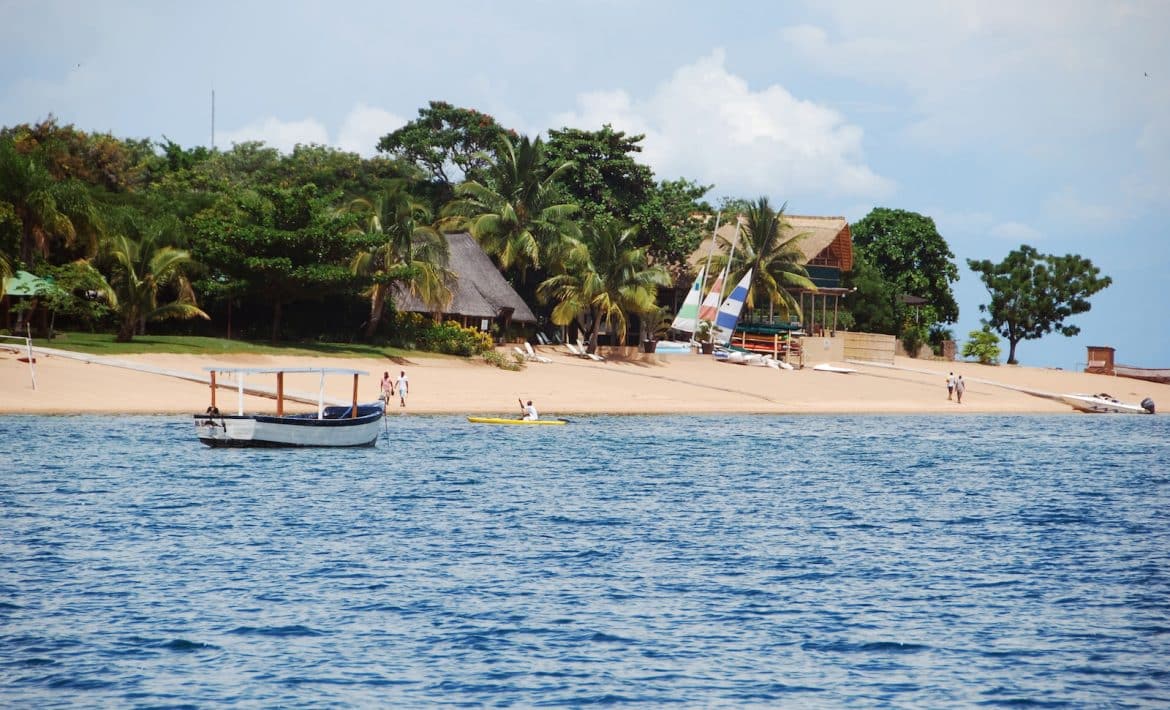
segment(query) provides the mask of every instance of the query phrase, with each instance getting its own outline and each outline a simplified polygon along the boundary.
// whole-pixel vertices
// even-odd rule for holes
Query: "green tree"
[[[269,187],[240,191],[193,219],[192,253],[207,269],[199,285],[200,292],[238,298],[246,303],[271,305],[270,338],[275,341],[279,339],[285,306],[297,301],[319,301],[329,297],[355,293],[361,280],[350,272],[349,263],[353,255],[383,241],[381,236],[353,232],[350,228],[357,220],[357,216],[339,214],[329,206],[334,196],[319,196],[313,184],[295,188]]]
[[[657,288],[671,285],[670,275],[662,266],[650,265],[645,248],[638,246],[636,229],[620,227],[610,222],[600,224],[588,223],[580,242],[568,255],[563,264],[563,271],[542,282],[538,288],[538,296],[545,302],[555,302],[551,319],[554,324],[565,325],[585,316],[589,333],[588,352],[596,353],[599,325],[608,322],[623,340],[628,330],[628,315],[652,314],[657,311]]]
[[[1016,364],[1016,347],[1023,340],[1036,339],[1055,330],[1068,338],[1080,332],[1079,326],[1064,324],[1067,318],[1091,310],[1088,298],[1112,284],[1110,276],[1100,276],[1100,270],[1088,260],[1078,255],[1057,256],[1042,254],[1030,246],[1022,245],[997,264],[984,260],[968,259],[968,266],[979,275],[991,297],[990,304],[980,304],[980,310],[988,314],[984,322],[1008,340],[1009,346],[1008,364]]]
[[[884,294],[895,311],[895,324],[915,322],[898,298],[902,293],[926,299],[927,303],[922,309],[922,316],[928,322],[954,323],[958,319],[959,310],[950,285],[959,279],[958,269],[953,260],[954,255],[930,218],[914,212],[885,208],[875,208],[864,218],[851,227],[855,252],[859,252],[877,271],[891,290]],[[856,297],[850,300],[856,305],[862,298]],[[884,306],[875,306],[873,310],[884,311]],[[898,334],[900,329],[895,331],[878,330]]]
[[[897,334],[900,326],[896,305],[897,287],[887,281],[865,252],[859,251],[854,253],[853,270],[846,276],[845,284],[853,290],[844,297],[844,305],[853,319],[854,327],[865,332]]]
[[[192,260],[187,251],[163,245],[160,233],[153,233],[136,242],[122,234],[113,235],[107,245],[107,255],[113,262],[111,285],[116,298],[111,304],[118,316],[120,323],[116,341],[129,343],[141,323],[167,319],[210,318],[194,303],[194,293],[181,268]],[[160,302],[160,293],[167,287],[177,293],[175,300]]]
[[[353,273],[370,279],[372,283],[367,293],[370,298],[370,310],[365,333],[368,338],[374,334],[381,320],[387,295],[394,284],[400,283],[439,313],[450,300],[451,294],[447,282],[448,242],[431,224],[432,214],[426,206],[413,198],[402,183],[398,183],[384,194],[372,200],[358,198],[350,202],[345,209],[360,216],[362,222],[351,229],[367,234],[381,236],[382,242],[375,247],[360,252],[351,260],[350,267]]]
[[[27,155],[20,152],[12,138],[0,138],[0,209],[17,227],[20,233],[19,260],[29,265],[35,257],[48,258],[62,247],[71,247],[80,242],[86,253],[90,255],[96,251],[100,231],[97,211],[84,186],[77,180],[56,181],[42,162],[38,153]]]
[[[501,126],[489,115],[472,109],[458,108],[447,102],[431,101],[427,108],[419,109],[417,119],[382,137],[377,144],[377,149],[393,157],[418,165],[439,187],[438,203],[445,203],[453,195],[454,185],[462,179],[480,180],[489,163],[487,156],[496,146],[501,138],[515,134]]]
[[[744,306],[748,309],[756,308],[766,301],[770,312],[778,304],[787,314],[800,313],[799,304],[787,288],[817,289],[803,265],[804,256],[798,245],[805,234],[795,234],[785,218],[786,203],[776,211],[765,196],[748,205],[730,272],[728,287],[738,283],[751,268],[752,276]],[[721,269],[727,257],[712,260],[712,269]],[[726,243],[727,254],[731,256],[731,243]]]
[[[702,240],[703,225],[690,216],[703,208],[697,201],[711,188],[683,179],[657,183],[650,168],[636,161],[635,156],[641,152],[644,136],[615,131],[608,124],[596,132],[573,129],[550,130],[546,150],[546,159],[550,167],[569,163],[558,183],[566,195],[565,202],[572,201],[580,206],[584,221],[611,221],[638,226],[639,238],[651,248],[649,252],[657,261],[682,265]]]
[[[470,180],[459,185],[455,191],[459,199],[447,205],[444,211],[451,219],[451,228],[466,228],[485,250],[496,257],[500,266],[506,269],[515,268],[522,277],[529,268],[541,269],[545,264],[554,262],[572,246],[581,231],[571,219],[578,210],[577,205],[559,201],[562,195],[555,187],[557,180],[571,165],[566,162],[547,170],[543,144],[540,138],[532,142],[525,136],[515,145],[505,136],[500,141],[494,161],[485,169],[485,183]]]
[[[961,355],[966,358],[974,357],[982,364],[997,364],[1001,353],[998,336],[985,324],[982,329],[970,331],[968,335],[968,341],[965,343]]]

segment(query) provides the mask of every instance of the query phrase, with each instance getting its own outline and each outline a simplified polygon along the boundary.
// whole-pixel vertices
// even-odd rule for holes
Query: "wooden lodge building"
[[[844,217],[832,217],[784,215],[788,227],[785,237],[802,235],[797,244],[805,258],[804,265],[817,290],[790,289],[804,316],[801,325],[806,332],[813,335],[833,333],[837,330],[836,316],[840,305],[840,298],[851,291],[842,286],[842,276],[853,269],[853,252],[850,225]],[[757,306],[755,312],[743,312],[740,322],[746,324],[774,324],[786,319],[783,314],[769,313]],[[711,246],[711,239],[705,239],[689,260],[696,271],[704,264]],[[718,229],[720,248],[735,239],[736,224],[725,224]]]

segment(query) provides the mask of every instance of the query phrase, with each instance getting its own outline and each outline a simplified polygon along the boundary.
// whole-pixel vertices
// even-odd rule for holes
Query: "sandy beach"
[[[834,363],[857,371],[847,374],[814,371],[811,367],[792,371],[724,363],[696,355],[653,355],[607,351],[605,363],[576,358],[559,346],[538,349],[551,362],[530,362],[518,373],[493,367],[480,360],[428,355],[412,356],[395,360],[253,356],[222,357],[164,354],[106,357],[37,351],[34,390],[28,363],[20,361],[21,353],[0,349],[0,414],[152,413],[175,414],[202,411],[211,403],[205,367],[332,367],[368,370],[359,385],[359,400],[375,401],[382,372],[406,370],[412,389],[404,413],[515,414],[520,398],[533,400],[543,414],[860,413],[864,414],[1075,413],[1068,405],[1018,389],[1044,393],[1108,393],[1128,403],[1150,397],[1161,407],[1170,407],[1170,386],[1117,377],[1047,369],[898,358],[893,367],[853,362]],[[285,392],[316,398],[320,379],[310,375],[288,375]],[[348,402],[352,388],[352,378],[334,377],[326,379],[326,398]],[[944,379],[951,370],[968,382],[963,402],[948,401]],[[216,403],[228,410],[238,406],[236,383],[221,379]],[[247,395],[243,406],[250,411],[274,411],[271,398]],[[246,380],[247,385],[274,388],[275,377],[255,375]],[[289,403],[289,409],[311,409],[312,405]]]

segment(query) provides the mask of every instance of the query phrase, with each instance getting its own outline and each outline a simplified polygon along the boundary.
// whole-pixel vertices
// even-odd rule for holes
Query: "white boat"
[[[1105,392],[1098,394],[1070,394],[1058,395],[1061,400],[1080,411],[1091,413],[1112,413],[1151,414],[1155,413],[1155,406],[1153,401],[1149,398],[1144,399],[1140,404],[1123,403]]]
[[[815,371],[827,372],[845,374],[856,373],[857,370],[849,368],[840,367],[827,363],[821,363],[811,368]]]
[[[384,414],[384,403],[357,404],[358,376],[369,374],[363,371],[327,368],[204,368],[210,372],[211,404],[205,412],[194,415],[196,434],[201,442],[210,447],[350,447],[374,445],[380,430]],[[317,412],[285,414],[284,375],[294,373],[319,374],[321,383],[317,400]],[[244,413],[245,376],[254,374],[276,374],[276,410],[274,414]],[[324,377],[338,374],[353,375],[353,401],[345,405],[326,405],[324,394]],[[216,405],[216,373],[233,375],[237,380],[238,405],[236,414],[223,414]]]

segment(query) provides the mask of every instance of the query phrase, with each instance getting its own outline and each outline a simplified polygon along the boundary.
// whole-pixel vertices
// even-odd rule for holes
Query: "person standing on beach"
[[[387,406],[394,392],[394,387],[388,371],[385,371],[381,382],[379,399]]]
[[[963,394],[965,390],[965,384],[961,375],[959,375],[955,381],[954,385],[954,389],[957,401],[957,403],[961,404]]]
[[[948,395],[948,401],[952,400],[952,396],[955,388],[955,377],[953,371],[951,371],[946,379],[946,384]]]
[[[400,375],[394,386],[398,393],[400,400],[400,407],[406,407],[406,399],[409,393],[409,384],[408,379],[404,371],[400,371]]]

